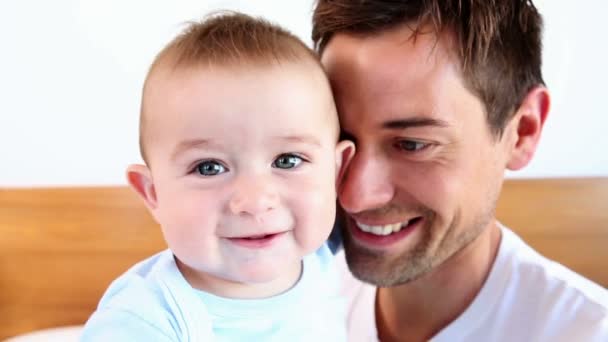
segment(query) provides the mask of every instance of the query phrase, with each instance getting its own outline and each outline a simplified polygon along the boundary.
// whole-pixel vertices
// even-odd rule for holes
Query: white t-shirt
[[[537,253],[509,229],[502,227],[502,237],[497,256],[490,273],[480,292],[471,304],[460,316],[430,340],[433,342],[476,341],[562,341],[566,342],[577,341],[608,341],[608,290],[584,278],[563,266],[545,258]],[[348,299],[348,342],[378,341],[375,320],[375,307],[376,287],[357,280],[349,273],[342,250],[337,256],[341,274],[344,280],[344,291]]]

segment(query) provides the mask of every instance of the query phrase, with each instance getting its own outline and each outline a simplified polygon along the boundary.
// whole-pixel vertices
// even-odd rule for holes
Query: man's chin
[[[354,277],[361,281],[381,287],[391,287],[406,284],[423,276],[431,270],[428,260],[421,255],[414,253],[411,255],[401,255],[397,257],[392,257],[383,252],[375,250],[370,250],[364,247],[358,245],[345,236],[344,247],[346,260],[350,271]]]

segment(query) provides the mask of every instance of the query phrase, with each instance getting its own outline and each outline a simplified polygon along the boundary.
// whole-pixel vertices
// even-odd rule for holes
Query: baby
[[[169,249],[137,264],[111,284],[84,329],[83,341],[345,341],[345,308],[332,262],[333,255],[326,242],[335,218],[336,184],[354,152],[353,142],[340,141],[337,114],[328,82],[315,54],[293,35],[263,20],[234,13],[213,16],[200,23],[192,24],[161,51],[150,68],[143,90],[140,123],[140,146],[145,165],[132,165],[127,170],[128,183],[138,193],[161,228]]]

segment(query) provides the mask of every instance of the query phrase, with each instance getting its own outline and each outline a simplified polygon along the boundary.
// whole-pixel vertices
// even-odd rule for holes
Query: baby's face
[[[194,68],[156,75],[147,90],[145,106],[150,129],[147,149],[157,201],[153,214],[162,227],[167,243],[179,260],[191,270],[202,283],[209,277],[240,283],[258,283],[272,281],[289,270],[298,269],[301,258],[320,247],[332,229],[335,213],[337,160],[347,145],[337,144],[337,119],[329,88],[320,71],[310,66],[286,62],[279,66],[269,67],[213,68]]]

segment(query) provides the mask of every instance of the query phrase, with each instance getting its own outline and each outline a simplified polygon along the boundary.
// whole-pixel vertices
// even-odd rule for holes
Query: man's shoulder
[[[563,266],[540,255],[509,229],[502,227],[502,237],[498,253],[489,275],[481,290],[468,308],[454,321],[433,338],[433,342],[460,340],[522,341],[608,341],[608,291]]]
[[[556,306],[565,300],[581,304],[572,308],[596,310],[608,312],[608,290],[559,263],[542,256],[520,239],[512,232],[505,229],[503,238],[509,243],[514,245],[512,252],[507,257],[505,271],[509,273],[511,285],[522,290],[517,293],[526,297],[524,291],[534,295],[539,303],[548,306]]]
[[[518,268],[514,273],[514,281],[509,293],[504,297],[505,305],[509,307],[508,301],[512,301],[512,312],[528,322],[521,322],[538,331],[541,336],[555,336],[557,340],[566,340],[564,336],[569,336],[575,340],[586,334],[600,334],[608,340],[608,291],[598,285],[555,262],[545,259],[536,262],[525,259],[520,261]]]
[[[502,274],[493,278],[506,280],[504,287],[494,284],[488,285],[493,289],[501,289],[491,294],[499,297],[492,315],[496,321],[491,324],[504,326],[506,332],[523,329],[522,336],[534,340],[555,340],[562,341],[579,339],[583,336],[588,336],[590,341],[599,336],[608,340],[608,290],[574,272],[566,267],[539,254],[511,231],[505,228],[503,232],[503,242],[500,247],[507,250],[496,262],[497,272]]]

